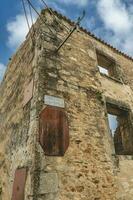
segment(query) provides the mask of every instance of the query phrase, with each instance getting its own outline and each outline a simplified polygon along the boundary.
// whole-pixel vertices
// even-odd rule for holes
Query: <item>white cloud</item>
[[[4,64],[0,63],[0,83],[4,75],[6,68],[6,66]]]
[[[66,4],[73,4],[81,6],[86,6],[88,2],[88,0],[62,0],[62,2],[64,2]]]
[[[103,21],[107,28],[111,29],[116,33],[126,32],[130,31],[132,27],[132,23],[130,19],[131,19],[130,14],[127,10],[124,4],[119,0],[100,0],[98,4],[98,10],[101,17]]]
[[[106,29],[106,34],[104,33],[105,38],[108,38],[108,41],[122,50],[131,55],[133,55],[133,47],[132,43],[133,39],[133,7],[126,7],[124,1],[118,0],[99,0],[97,6],[98,13],[104,25],[105,31]],[[111,34],[108,35],[108,34],[110,30]]]
[[[9,35],[8,38],[7,43],[8,47],[10,47],[12,49],[16,48],[25,40],[25,36],[26,36],[29,30],[26,22],[25,16],[22,14],[17,15],[13,20],[12,20],[7,23],[7,30]],[[31,25],[30,16],[28,16],[29,21],[30,23],[30,27]]]

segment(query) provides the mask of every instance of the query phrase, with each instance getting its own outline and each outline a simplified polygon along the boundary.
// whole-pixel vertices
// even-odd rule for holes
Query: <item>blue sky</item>
[[[133,54],[133,0],[46,0],[47,4],[56,10],[60,12],[68,17],[73,20],[77,20],[78,15],[79,17],[85,8],[86,14],[85,18],[81,25],[86,28],[109,43],[121,50],[132,56]],[[15,52],[17,48],[25,38],[28,31],[27,25],[24,17],[21,0],[5,0],[1,2],[0,23],[0,81],[2,78],[7,64],[11,55]],[[42,7],[41,0],[31,0],[39,11]]]

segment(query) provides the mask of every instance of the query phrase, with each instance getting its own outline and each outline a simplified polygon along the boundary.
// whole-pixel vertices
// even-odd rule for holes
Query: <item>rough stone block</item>
[[[39,193],[41,194],[54,193],[58,191],[58,177],[56,173],[41,173],[40,176],[40,186]]]

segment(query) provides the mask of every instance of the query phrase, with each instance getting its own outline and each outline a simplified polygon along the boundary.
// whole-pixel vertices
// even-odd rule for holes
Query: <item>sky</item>
[[[49,6],[71,19],[75,21],[81,15],[83,10],[85,10],[86,14],[84,19],[81,25],[88,30],[92,32],[97,36],[103,39],[107,42],[111,44],[115,47],[128,54],[133,57],[133,0],[45,0],[48,6]],[[21,0],[5,0],[1,2],[0,23],[0,82],[3,76],[6,69],[6,66],[10,58],[22,42],[23,42],[28,31],[28,29],[24,15],[22,4]],[[38,11],[44,8],[40,0],[30,0],[35,6]]]
[[[108,117],[109,127],[111,131],[112,136],[114,136],[116,130],[118,126],[117,116],[116,115],[108,114]]]

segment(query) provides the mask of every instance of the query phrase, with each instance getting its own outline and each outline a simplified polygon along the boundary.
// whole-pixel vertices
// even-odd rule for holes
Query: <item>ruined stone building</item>
[[[47,9],[42,11],[41,18],[38,18],[35,24],[31,29],[25,41],[20,47],[16,53],[10,60],[3,80],[0,86],[0,200],[94,200],[133,200],[133,195],[133,94],[133,59],[98,38],[83,28],[78,27],[59,50],[57,50],[60,45],[69,34],[75,24],[60,14],[54,11],[54,14]],[[118,123],[113,131],[109,122],[110,116]]]

